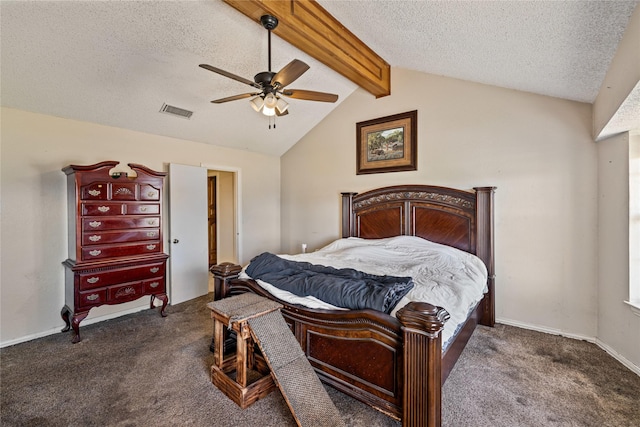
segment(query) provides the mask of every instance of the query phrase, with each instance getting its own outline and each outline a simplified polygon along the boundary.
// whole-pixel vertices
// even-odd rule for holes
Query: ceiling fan
[[[288,114],[288,104],[281,96],[297,99],[334,103],[338,99],[338,95],[307,90],[287,89],[286,86],[293,82],[309,69],[308,65],[302,61],[295,59],[276,73],[271,71],[271,31],[277,27],[278,21],[276,17],[269,15],[263,15],[260,19],[261,24],[268,30],[268,71],[259,72],[254,77],[254,81],[239,76],[207,64],[199,64],[200,67],[256,88],[259,91],[231,96],[210,101],[217,104],[247,98],[252,98],[250,102],[253,108],[267,116],[282,116]]]

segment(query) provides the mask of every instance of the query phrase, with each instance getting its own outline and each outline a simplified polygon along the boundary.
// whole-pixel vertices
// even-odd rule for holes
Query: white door
[[[204,295],[208,293],[208,279],[207,186],[207,170],[203,168],[176,164],[169,164],[169,228],[170,268],[170,303],[177,304]]]

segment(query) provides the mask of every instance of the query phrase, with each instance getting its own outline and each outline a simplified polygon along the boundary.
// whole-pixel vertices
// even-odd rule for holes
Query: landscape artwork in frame
[[[363,174],[417,170],[417,110],[407,112],[356,123],[356,129],[357,175]]]

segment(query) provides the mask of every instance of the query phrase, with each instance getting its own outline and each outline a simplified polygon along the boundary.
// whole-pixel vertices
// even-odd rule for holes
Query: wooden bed
[[[473,253],[483,260],[488,270],[488,292],[443,354],[441,338],[442,327],[449,316],[445,310],[427,303],[411,303],[399,310],[396,318],[375,310],[358,310],[344,311],[312,309],[286,303],[272,296],[252,280],[237,279],[241,267],[227,262],[211,268],[215,278],[215,300],[245,292],[251,292],[276,300],[285,306],[281,312],[322,381],[402,422],[403,426],[439,426],[441,421],[441,387],[465,346],[477,324],[494,326],[494,281],[493,198],[495,187],[477,187],[472,192],[442,187],[419,185],[403,185],[381,188],[362,193],[342,193],[342,237],[381,238],[402,235],[413,235]]]

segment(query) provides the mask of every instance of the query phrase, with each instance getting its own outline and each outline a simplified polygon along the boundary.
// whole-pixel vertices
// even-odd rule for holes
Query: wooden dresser
[[[65,305],[62,309],[61,315],[66,324],[63,332],[74,329],[73,343],[80,342],[79,324],[88,314],[91,308],[106,304],[117,304],[135,300],[146,295],[151,295],[150,307],[154,308],[154,297],[162,301],[161,315],[166,317],[165,310],[168,303],[165,280],[167,255],[163,253],[162,223],[163,207],[163,183],[166,173],[153,171],[141,165],[128,164],[137,176],[130,178],[125,172],[110,173],[120,162],[107,161],[87,166],[71,165],[61,169],[67,175],[68,209],[68,259],[63,262],[65,269]]]

